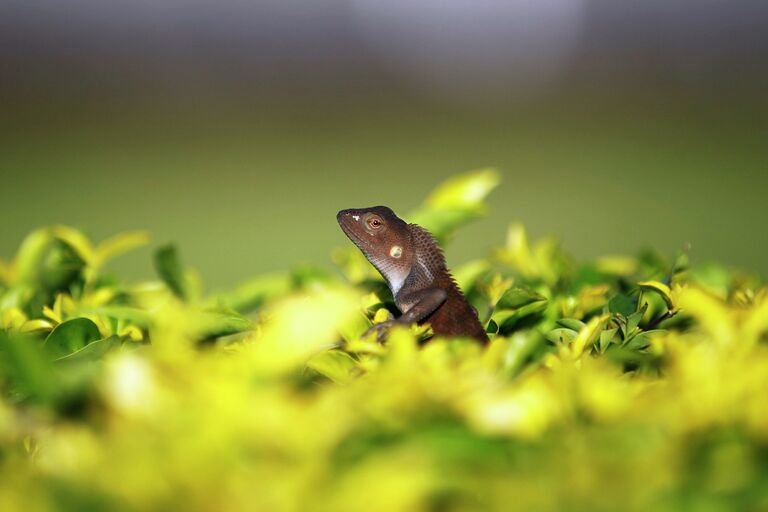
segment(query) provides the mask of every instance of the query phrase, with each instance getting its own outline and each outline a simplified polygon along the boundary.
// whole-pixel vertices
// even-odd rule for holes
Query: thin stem
[[[668,310],[667,312],[656,319],[646,326],[643,330],[647,331],[655,329],[658,325],[664,321],[669,319],[675,316],[679,312],[676,310]]]

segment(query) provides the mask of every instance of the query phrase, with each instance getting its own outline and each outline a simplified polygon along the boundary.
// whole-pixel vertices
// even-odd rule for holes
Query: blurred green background
[[[463,40],[451,24],[464,15],[425,1],[415,3],[447,15],[426,18],[447,26],[445,40],[401,26],[383,44],[371,2],[331,2],[321,8],[292,3],[165,5],[162,18],[150,3],[112,8],[85,1],[66,12],[55,4],[9,2],[0,11],[3,113],[0,128],[0,217],[0,259],[10,259],[24,235],[37,226],[63,222],[83,229],[96,240],[123,229],[149,229],[155,242],[177,241],[188,264],[198,269],[209,286],[227,286],[251,275],[303,263],[330,265],[330,249],[348,243],[334,221],[337,209],[384,204],[402,213],[412,209],[435,184],[449,175],[479,167],[496,166],[505,176],[500,190],[492,195],[490,216],[467,229],[446,250],[451,265],[479,256],[503,240],[508,222],[523,221],[534,236],[553,234],[578,258],[631,253],[649,245],[669,254],[690,243],[693,261],[714,260],[768,274],[765,199],[768,188],[768,108],[766,104],[766,9],[754,2],[708,3],[694,12],[664,9],[664,2],[561,2],[543,2],[559,14],[579,6],[572,37],[558,43],[556,60],[548,38],[566,33],[558,16],[535,18],[542,24],[534,39],[483,39],[483,22],[508,16],[513,30],[537,4],[516,1],[517,11],[505,12],[499,3],[479,2],[481,15]],[[115,263],[130,278],[151,275],[149,248]],[[427,47],[426,57],[398,67],[398,56],[410,56],[408,43]],[[393,9],[413,19],[406,2],[394,2]],[[472,50],[443,61],[454,47]]]

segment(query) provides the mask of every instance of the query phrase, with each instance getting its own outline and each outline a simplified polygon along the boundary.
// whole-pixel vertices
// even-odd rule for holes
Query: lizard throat
[[[370,258],[371,262],[385,279],[387,282],[394,297],[402,287],[408,274],[407,270],[403,268],[400,264],[387,259],[376,259]]]

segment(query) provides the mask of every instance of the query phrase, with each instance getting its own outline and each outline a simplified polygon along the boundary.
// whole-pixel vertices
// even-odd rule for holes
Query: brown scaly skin
[[[470,337],[487,344],[488,338],[475,311],[469,304],[459,289],[448,270],[441,250],[429,232],[414,224],[409,224],[397,217],[391,209],[382,206],[367,208],[342,210],[337,215],[337,220],[345,233],[384,277],[402,314],[398,319],[376,324],[371,330],[376,331],[378,340],[383,338],[387,328],[394,324],[429,323],[435,335],[450,337]]]

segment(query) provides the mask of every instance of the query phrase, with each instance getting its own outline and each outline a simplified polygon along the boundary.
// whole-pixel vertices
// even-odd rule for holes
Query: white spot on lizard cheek
[[[394,258],[400,258],[402,255],[402,251],[403,253],[402,247],[397,245],[395,245],[391,247],[390,251],[390,255]]]
[[[352,217],[355,221],[359,221],[360,217],[359,215],[352,215]]]

